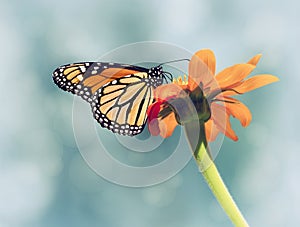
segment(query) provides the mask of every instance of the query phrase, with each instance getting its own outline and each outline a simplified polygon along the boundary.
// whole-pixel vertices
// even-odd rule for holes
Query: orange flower
[[[160,135],[163,137],[170,137],[178,124],[183,124],[191,118],[194,118],[186,110],[191,109],[190,103],[192,103],[197,113],[197,117],[205,123],[205,127],[206,137],[208,141],[214,141],[220,132],[235,141],[239,139],[231,127],[230,120],[230,116],[237,118],[243,127],[248,126],[252,119],[251,113],[245,105],[231,96],[242,94],[274,82],[278,81],[277,77],[268,74],[256,75],[247,79],[245,78],[254,70],[262,54],[255,55],[248,63],[237,64],[227,68],[215,75],[215,70],[216,60],[213,52],[208,49],[204,49],[195,53],[190,60],[188,72],[188,78],[174,80],[172,84],[161,85],[154,90],[154,94],[156,102],[149,106],[147,113],[148,115],[148,126],[149,130],[152,135]]]

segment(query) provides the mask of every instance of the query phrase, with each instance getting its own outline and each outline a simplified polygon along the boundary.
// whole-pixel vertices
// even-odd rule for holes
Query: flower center
[[[174,112],[177,123],[181,125],[195,120],[200,121],[198,120],[205,122],[209,120],[211,116],[210,106],[208,101],[204,95],[202,90],[199,86],[195,90],[191,91],[187,89],[182,91],[176,98],[172,98],[167,101],[163,104],[163,109],[159,113],[158,117],[164,118],[170,114],[170,113]]]
[[[184,85],[188,85],[188,82],[186,74],[185,76],[184,74],[183,79],[182,78],[180,75],[177,79],[175,78],[173,79],[173,83],[179,85],[180,86]]]

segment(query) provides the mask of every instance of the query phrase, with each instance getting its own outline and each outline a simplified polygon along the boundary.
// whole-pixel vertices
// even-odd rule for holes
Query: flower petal
[[[166,100],[171,97],[176,96],[183,90],[179,85],[175,84],[171,83],[173,84],[164,84],[159,86],[155,89],[154,90],[154,98],[157,100]]]
[[[158,117],[159,112],[162,110],[162,103],[164,102],[156,102],[154,103],[148,107],[147,113],[148,117],[148,129],[151,134],[151,135],[155,136],[160,135],[165,138],[171,136],[174,130],[177,125],[178,124],[176,120],[175,115],[173,112],[163,119]]]
[[[162,104],[164,102],[157,101],[152,104],[150,105],[149,106],[147,110],[148,121],[151,122],[152,120],[157,118]]]
[[[275,76],[267,74],[262,74],[260,75],[256,75],[248,79],[233,89],[240,93],[245,93],[250,91],[261,87],[271,83],[279,81],[279,79]]]
[[[229,88],[231,88],[238,84],[245,78],[250,74],[255,67],[255,65],[249,64],[238,64],[234,65],[225,69],[216,75],[216,80],[218,81],[219,85],[222,89]]]
[[[227,112],[226,111],[226,107],[218,104],[216,103],[212,103],[211,107],[212,115],[212,119],[214,122],[214,123],[219,130],[228,137],[233,140],[236,141],[239,139],[231,127],[230,120],[230,118]]]
[[[189,72],[188,80],[189,88],[190,90],[194,90],[198,85],[203,86],[203,88],[207,88],[206,87],[214,78],[215,68],[216,62],[214,54],[211,50],[207,49],[203,49],[195,53],[190,60],[188,72]]]
[[[226,109],[229,114],[238,119],[243,127],[247,127],[250,123],[252,119],[252,115],[250,111],[247,106],[240,102],[236,99],[228,97],[224,97],[224,100],[230,101],[235,103],[225,103]]]
[[[226,116],[226,110],[225,106],[217,104],[218,103],[213,102],[211,105],[211,118],[214,122],[215,124],[218,123],[219,127],[223,129],[222,132],[225,131],[226,127],[226,122],[225,124]]]
[[[175,118],[175,114],[173,113],[172,113],[163,119],[158,119],[158,124],[160,132],[161,137],[166,138],[172,135],[174,130],[178,124]]]
[[[213,75],[215,74],[216,63],[216,59],[213,51],[209,49],[203,49],[198,51],[193,55],[196,56],[204,62],[202,63],[205,63]]]
[[[205,124],[205,132],[207,141],[210,142],[214,141],[217,137],[218,135],[221,131],[217,128],[212,119],[208,120]]]
[[[226,129],[225,134],[226,136],[234,141],[237,141],[238,139],[238,138],[231,126],[229,115],[226,119]]]
[[[256,66],[260,59],[262,55],[263,54],[257,54],[257,55],[253,57],[253,58],[248,61],[248,64],[251,64]]]
[[[158,120],[159,119],[155,118],[151,120],[148,120],[148,129],[151,135],[156,136],[158,136],[160,134],[160,130]]]

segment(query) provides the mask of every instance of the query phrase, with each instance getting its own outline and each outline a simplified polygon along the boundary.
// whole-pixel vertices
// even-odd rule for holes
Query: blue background
[[[252,92],[241,98],[252,111],[253,121],[247,129],[242,128],[236,120],[232,121],[240,141],[234,142],[226,138],[216,162],[225,182],[251,226],[296,226],[300,224],[299,207],[300,200],[299,187],[299,134],[297,129],[299,112],[299,44],[300,36],[299,23],[299,3],[293,0],[281,1],[215,1],[194,0],[178,1],[68,1],[47,0],[9,1],[1,0],[0,27],[1,97],[0,130],[0,226],[90,226],[135,227],[162,226],[166,227],[233,226],[218,204],[192,161],[178,174],[164,183],[146,188],[130,188],[113,184],[97,176],[83,160],[77,148],[72,129],[72,96],[62,92],[52,83],[51,74],[56,67],[64,63],[95,59],[114,48],[133,42],[154,40],[173,43],[194,52],[202,48],[210,48],[215,52],[217,59],[217,71],[236,63],[245,62],[258,53],[262,53],[263,57],[254,73],[269,73],[279,76],[280,82]]]

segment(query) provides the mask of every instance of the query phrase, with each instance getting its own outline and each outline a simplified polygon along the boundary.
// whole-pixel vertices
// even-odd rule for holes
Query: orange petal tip
[[[251,64],[256,66],[262,56],[262,54],[258,54],[256,55],[251,59],[248,61],[248,64]]]

